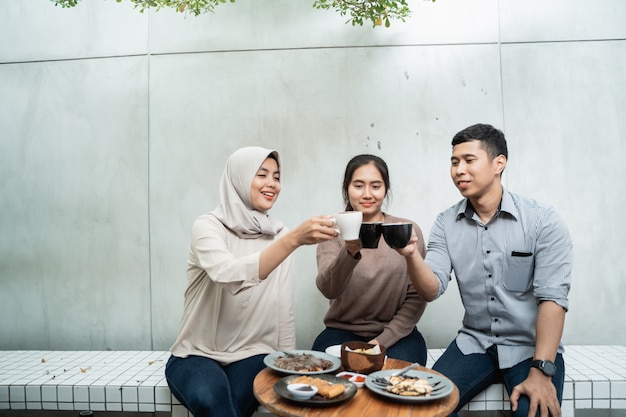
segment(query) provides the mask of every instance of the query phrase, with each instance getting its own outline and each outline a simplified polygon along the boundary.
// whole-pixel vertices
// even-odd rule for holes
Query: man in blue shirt
[[[425,259],[415,250],[408,261],[413,285],[427,302],[438,298],[446,289],[454,272],[465,310],[462,327],[458,335],[432,368],[449,377],[459,388],[460,400],[457,411],[492,383],[503,381],[508,392],[514,416],[560,417],[564,375],[562,335],[572,273],[572,245],[567,226],[553,208],[505,190],[501,183],[501,174],[505,168],[508,156],[507,144],[502,132],[490,125],[476,124],[457,133],[452,140],[451,177],[464,199],[438,215],[431,232]]]

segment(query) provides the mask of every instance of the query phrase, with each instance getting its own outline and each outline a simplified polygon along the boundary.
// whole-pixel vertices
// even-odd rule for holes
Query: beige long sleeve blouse
[[[275,350],[295,349],[294,290],[291,276],[292,266],[291,257],[286,258],[265,280],[260,281],[258,276],[260,252],[287,232],[286,226],[277,235],[264,235],[251,239],[243,239],[226,227],[213,214],[205,214],[198,217],[193,226],[187,272],[188,282],[185,294],[184,309],[177,339],[171,348],[171,354],[180,357],[196,355],[209,357],[223,364],[228,364],[254,355],[271,353]]]

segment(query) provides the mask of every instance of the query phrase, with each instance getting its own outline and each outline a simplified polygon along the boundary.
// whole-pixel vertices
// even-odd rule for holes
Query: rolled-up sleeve
[[[445,221],[446,211],[438,215],[431,230],[429,238],[425,260],[437,277],[439,281],[439,287],[436,299],[445,292],[451,279],[452,264],[446,240],[445,229]]]
[[[538,302],[548,300],[554,301],[567,310],[569,306],[568,301],[568,295],[571,285],[573,261],[573,246],[568,229],[564,221],[551,207],[537,224],[539,228],[535,249],[534,288],[534,295]]]

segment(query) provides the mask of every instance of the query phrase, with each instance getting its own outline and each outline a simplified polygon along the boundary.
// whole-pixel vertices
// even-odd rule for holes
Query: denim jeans
[[[529,374],[532,358],[525,360],[510,368],[504,369],[499,369],[497,351],[495,345],[488,348],[486,354],[475,354],[463,355],[454,340],[434,365],[433,369],[445,375],[457,385],[460,393],[460,400],[456,410],[450,417],[457,417],[457,412],[478,394],[492,384],[502,382],[510,395],[515,386],[524,381]],[[561,404],[562,398],[565,370],[562,354],[557,354],[556,361],[557,373],[552,378],[552,382],[555,386],[559,402]],[[522,395],[518,402],[518,410],[512,415],[516,417],[527,417],[529,410],[529,397]]]
[[[427,350],[425,341],[421,333],[415,327],[410,334],[396,342],[395,344],[389,347],[385,346],[387,350],[387,356],[393,358],[413,362],[417,362],[425,366],[427,358]],[[317,336],[313,344],[312,350],[323,351],[328,347],[350,341],[363,341],[367,342],[373,338],[369,337],[362,337],[348,331],[328,327]]]
[[[253,393],[253,382],[255,377],[265,366],[263,360],[266,355],[258,355],[224,366],[209,358],[198,356],[190,356],[186,358],[171,356],[166,365],[165,374],[170,389],[176,398],[196,417],[250,417],[258,407],[258,403]]]

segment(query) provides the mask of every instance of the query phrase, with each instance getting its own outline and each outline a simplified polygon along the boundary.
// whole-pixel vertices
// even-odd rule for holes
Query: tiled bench
[[[33,351],[0,351],[0,410],[77,410],[141,412],[172,412],[173,416],[187,417],[186,410],[180,405],[174,406],[169,388],[164,377],[164,368],[170,353],[165,351]]]
[[[0,411],[5,410],[79,410],[171,413],[172,417],[188,417],[187,411],[171,394],[164,377],[164,368],[169,356],[168,351],[0,351]],[[626,346],[567,346],[565,355],[566,375],[562,411],[564,417],[574,417],[574,409],[626,409]],[[502,385],[494,385],[473,399],[464,409],[471,410],[510,410],[507,392]],[[427,366],[431,366],[444,349],[430,349]]]
[[[590,345],[571,345],[566,347],[564,358],[566,366],[566,372],[562,405],[562,417],[574,417],[574,409],[626,409],[626,347],[613,345],[602,346]],[[510,410],[509,398],[506,390],[502,384],[496,384],[481,393],[465,406],[464,410],[476,411],[493,410]],[[443,349],[430,349],[427,366],[431,368],[436,359],[443,353]]]

